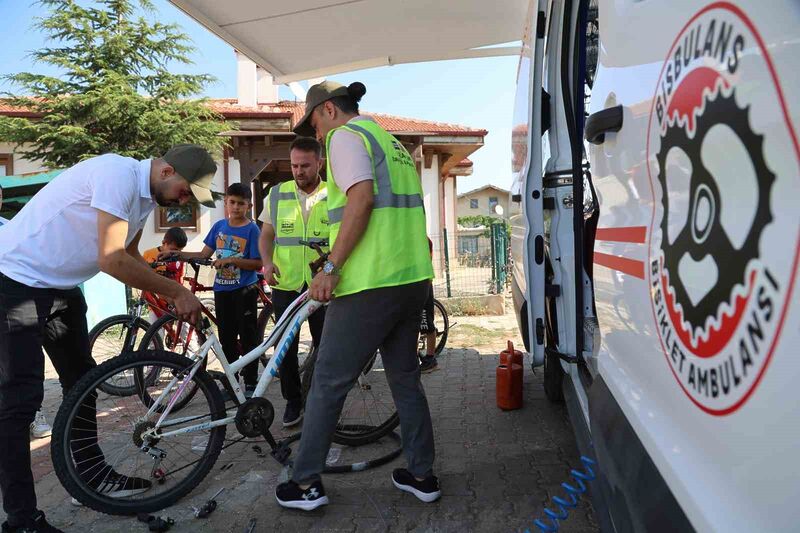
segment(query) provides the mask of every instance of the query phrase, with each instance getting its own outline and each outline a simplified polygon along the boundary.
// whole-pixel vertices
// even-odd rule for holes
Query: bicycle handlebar
[[[168,256],[161,260],[155,261],[148,264],[153,268],[181,261],[189,264],[195,266],[211,266],[215,260],[211,258],[196,258],[182,259],[176,256]]]
[[[322,247],[328,247],[328,240],[314,241],[310,241],[300,240],[299,243],[312,249],[316,251],[320,257],[327,257],[327,253],[323,252]]]

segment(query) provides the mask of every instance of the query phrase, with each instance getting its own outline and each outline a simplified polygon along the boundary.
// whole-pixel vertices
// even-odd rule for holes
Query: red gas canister
[[[511,362],[510,364],[499,364],[496,370],[496,399],[498,407],[504,410],[512,410],[522,408],[522,395],[523,369],[522,365]]]
[[[502,365],[509,364],[509,359],[512,364],[517,364],[523,367],[523,354],[520,350],[515,350],[514,347],[513,342],[509,340],[507,345],[507,349],[500,352],[500,364]]]

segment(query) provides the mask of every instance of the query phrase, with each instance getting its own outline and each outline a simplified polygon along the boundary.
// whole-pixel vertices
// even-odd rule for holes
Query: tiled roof
[[[305,109],[305,102],[283,101],[273,104],[259,104],[255,107],[248,107],[240,106],[234,97],[224,99],[209,99],[208,104],[213,110],[229,119],[258,118],[290,118],[292,125],[296,124],[303,116]],[[485,136],[488,131],[454,124],[423,120],[376,113],[363,113],[370,115],[385,129],[390,132],[397,133],[460,136]],[[0,114],[10,116],[35,116],[32,112],[24,108],[12,106],[6,100],[0,99]]]
[[[22,116],[27,117],[36,116],[37,114],[29,109],[22,107],[12,105],[5,99],[0,99],[0,115],[11,116]]]
[[[383,128],[392,133],[409,133],[462,136],[468,135],[475,136],[485,136],[488,131],[454,124],[408,118],[385,114],[364,112],[364,114],[372,116]],[[305,111],[305,102],[283,101],[273,104],[260,104],[256,107],[247,107],[239,106],[236,99],[229,98],[227,99],[210,99],[209,103],[212,109],[228,118],[261,117],[267,118],[271,115],[291,115],[292,125],[296,124],[302,117]]]

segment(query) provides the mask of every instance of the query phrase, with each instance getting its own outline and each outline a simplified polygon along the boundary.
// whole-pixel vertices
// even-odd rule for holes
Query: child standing
[[[228,362],[232,362],[256,347],[259,343],[257,327],[257,272],[262,266],[258,249],[259,229],[248,217],[252,204],[250,188],[238,182],[228,186],[225,198],[225,210],[228,217],[215,223],[204,240],[204,249],[200,252],[182,252],[178,254],[179,259],[215,257],[214,266],[217,270],[214,285],[215,306],[219,337]],[[251,396],[257,382],[258,360],[245,367],[242,373],[244,377],[246,396]],[[238,351],[237,340],[241,342],[242,354]],[[163,251],[160,257],[168,255]]]

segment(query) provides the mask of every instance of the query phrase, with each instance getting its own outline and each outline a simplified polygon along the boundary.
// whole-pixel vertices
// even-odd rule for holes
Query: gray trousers
[[[403,448],[409,471],[419,478],[431,474],[435,454],[432,424],[427,400],[420,379],[417,346],[421,311],[429,290],[429,280],[405,285],[369,290],[335,299],[328,306],[322,337],[310,392],[306,402],[302,434],[293,469],[293,480],[301,485],[318,479],[323,470],[333,434],[347,395],[357,380],[359,374],[371,356],[380,348],[386,376],[400,420]]]

